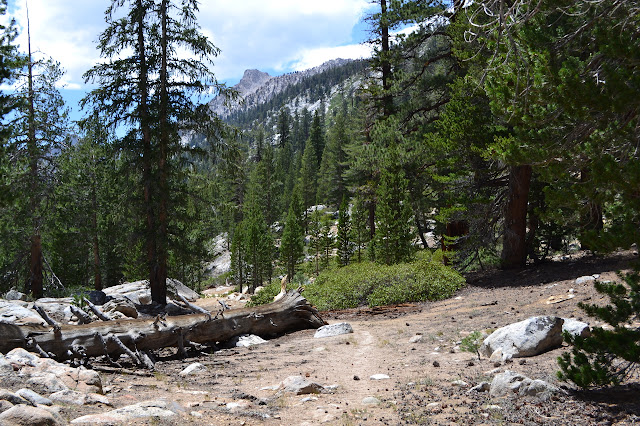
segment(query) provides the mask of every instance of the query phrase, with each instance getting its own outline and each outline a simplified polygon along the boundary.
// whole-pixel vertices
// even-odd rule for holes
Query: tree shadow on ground
[[[629,416],[635,416],[636,420],[640,421],[640,400],[638,397],[640,394],[640,383],[631,383],[607,388],[585,390],[577,390],[571,392],[573,398],[598,407],[602,415],[601,420],[608,420],[614,423],[619,419],[628,419]]]
[[[638,261],[638,250],[626,250],[606,255],[595,255],[582,252],[570,259],[554,261],[548,261],[536,264],[532,264],[520,269],[506,270],[496,269],[472,272],[465,275],[468,285],[475,287],[492,288],[531,286],[566,280],[574,280],[581,276],[613,272],[633,268],[633,264]]]

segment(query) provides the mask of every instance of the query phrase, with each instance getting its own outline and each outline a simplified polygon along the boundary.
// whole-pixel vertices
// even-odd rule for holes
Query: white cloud
[[[348,59],[359,59],[371,57],[372,51],[371,47],[365,44],[355,44],[336,47],[326,47],[306,50],[301,53],[301,57],[291,64],[291,68],[296,71],[301,71],[320,65],[329,60],[337,58]]]
[[[359,40],[353,40],[353,30],[371,6],[368,0],[201,0],[198,18],[203,31],[223,53],[213,60],[215,74],[220,80],[239,79],[246,68],[256,68],[272,72],[286,72],[337,57],[359,57],[367,54],[353,53],[365,47],[355,45]],[[95,45],[99,35],[105,28],[104,13],[111,0],[28,0],[31,25],[32,48],[59,61],[67,72],[65,79],[66,89],[85,88],[82,74],[101,59]],[[22,50],[26,50],[26,0],[9,0],[10,13],[14,13],[21,27],[19,40]]]
[[[106,7],[106,2],[74,0],[28,0],[32,51],[39,57],[50,57],[59,62],[66,71],[65,79],[68,88],[83,86],[82,74],[99,60],[99,54],[95,47],[95,42],[103,28],[103,13],[102,6]],[[27,51],[27,39],[26,0],[14,0],[10,2],[16,6],[15,16],[20,27],[20,34],[17,40],[23,51]]]

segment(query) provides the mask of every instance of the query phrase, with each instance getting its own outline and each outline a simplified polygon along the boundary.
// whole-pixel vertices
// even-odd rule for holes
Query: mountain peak
[[[274,77],[265,72],[260,71],[256,69],[249,69],[245,70],[242,78],[238,84],[232,88],[237,91],[244,102],[235,103],[227,105],[223,96],[218,96],[212,100],[209,104],[211,111],[224,119],[228,117],[232,114],[239,111],[245,111],[260,104],[264,104],[287,89],[303,80],[331,69],[337,67],[353,62],[347,59],[334,59],[313,68],[302,71],[297,71]]]
[[[246,95],[254,92],[272,78],[268,73],[260,71],[256,69],[249,69],[245,71],[243,76],[239,83],[234,88],[239,91],[242,96]]]

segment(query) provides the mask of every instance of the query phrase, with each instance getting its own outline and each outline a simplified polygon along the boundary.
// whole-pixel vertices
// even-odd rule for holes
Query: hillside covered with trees
[[[167,277],[178,278],[196,289],[208,284],[202,274],[215,236],[226,232],[232,253],[232,282],[256,289],[285,274],[300,281],[356,263],[392,265],[413,262],[427,254],[460,271],[489,267],[520,268],[576,247],[600,253],[638,243],[640,216],[638,9],[632,1],[479,3],[377,0],[378,11],[368,17],[374,54],[369,61],[351,61],[301,81],[263,103],[221,120],[210,112],[205,94],[212,89],[231,100],[238,94],[218,82],[210,65],[219,50],[198,30],[196,1],[134,0],[110,4],[98,46],[103,61],[87,71],[84,78],[96,86],[82,101],[86,117],[72,124],[55,83],[63,76],[55,58],[42,60],[15,48],[16,24],[0,27],[0,79],[17,90],[2,93],[0,108],[2,123],[0,159],[0,290],[20,289],[37,296],[62,294],[72,288],[100,288],[143,277],[150,279],[154,302],[165,304]],[[181,58],[179,49],[188,49],[196,59]],[[186,134],[194,143],[184,144]]]

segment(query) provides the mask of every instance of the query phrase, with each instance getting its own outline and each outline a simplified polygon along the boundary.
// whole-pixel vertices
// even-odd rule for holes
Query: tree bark
[[[317,328],[326,324],[315,310],[298,291],[289,291],[284,297],[275,302],[253,308],[245,308],[225,311],[213,317],[209,314],[195,314],[161,318],[117,320],[78,325],[61,325],[57,331],[51,326],[20,326],[13,324],[0,322],[0,352],[4,353],[18,346],[29,349],[38,348],[51,355],[59,361],[81,357],[87,358],[105,355],[115,358],[124,353],[133,354],[169,347],[180,347],[190,342],[202,344],[213,344],[227,341],[232,338],[244,334],[253,334],[269,337],[309,328]]]
[[[157,243],[157,227],[154,200],[153,181],[153,153],[151,127],[148,107],[149,87],[149,67],[147,63],[145,36],[145,21],[146,11],[141,0],[137,0],[136,4],[137,12],[136,18],[137,30],[137,51],[139,63],[139,77],[138,88],[140,99],[139,110],[140,129],[142,136],[143,187],[146,222],[146,240],[147,262],[152,300],[162,305],[166,305],[166,281],[164,287],[159,279],[160,274],[158,262]]]
[[[27,15],[28,31],[28,133],[29,172],[30,202],[32,218],[32,231],[30,249],[29,274],[26,285],[26,293],[30,294],[35,298],[39,298],[43,296],[43,274],[42,247],[40,229],[40,205],[41,201],[40,197],[39,178],[39,162],[40,158],[36,136],[35,97],[33,85],[33,66],[30,35],[30,25],[28,16]]]
[[[160,5],[161,35],[161,59],[160,82],[160,116],[159,155],[158,162],[159,184],[158,240],[157,244],[158,254],[158,282],[156,294],[151,296],[155,303],[166,304],[166,296],[168,244],[168,201],[169,195],[167,163],[170,139],[170,130],[168,110],[169,106],[168,83],[168,36],[167,32],[168,8],[168,0],[162,0]]]
[[[505,230],[503,242],[502,259],[502,268],[506,269],[523,267],[526,265],[527,253],[526,234],[527,222],[528,198],[532,172],[532,167],[529,165],[519,165],[517,166],[512,166],[510,170],[507,203],[505,211]]]

